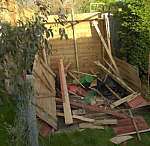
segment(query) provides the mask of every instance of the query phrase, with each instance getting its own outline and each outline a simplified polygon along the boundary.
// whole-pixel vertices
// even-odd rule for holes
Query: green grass
[[[111,142],[109,142],[109,139],[112,137],[113,133],[112,129],[108,128],[104,129],[106,130],[98,130],[87,129],[81,132],[77,131],[71,132],[58,133],[58,134],[51,135],[47,138],[46,139],[40,138],[40,139],[42,146],[102,146],[109,145],[111,146]]]
[[[81,132],[77,131],[73,132],[67,132],[51,135],[49,137],[45,138],[40,137],[40,144],[43,146],[115,146],[115,144],[114,144],[109,141],[110,139],[111,138],[115,136],[112,130],[113,129],[107,128],[104,130],[95,130],[87,129]],[[136,135],[134,135],[135,138],[127,142],[126,146],[150,146],[150,132],[145,133],[141,134],[142,140],[141,142],[138,141]]]
[[[13,102],[12,97],[8,96],[0,87],[0,98],[2,103],[0,105],[0,146],[10,146],[10,137],[9,133],[10,131],[8,129],[9,126],[13,126],[14,123],[15,111],[16,108],[14,107],[16,106],[14,100]]]

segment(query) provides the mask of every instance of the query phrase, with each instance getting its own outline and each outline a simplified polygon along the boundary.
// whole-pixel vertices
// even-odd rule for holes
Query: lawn
[[[42,139],[44,138],[40,137],[40,142],[42,146],[112,146],[116,145],[112,143],[108,140],[111,138],[114,136],[115,136],[112,130],[113,129],[107,128],[104,130],[99,130],[87,129],[81,132],[77,131],[71,132],[67,132],[56,134],[50,135],[49,137]],[[150,146],[150,132],[148,133],[141,134],[142,138],[142,140],[141,142],[137,141],[136,134],[134,139],[127,142],[126,146]]]

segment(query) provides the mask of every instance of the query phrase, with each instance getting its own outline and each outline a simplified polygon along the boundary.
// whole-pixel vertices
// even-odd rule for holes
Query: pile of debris
[[[71,128],[82,129],[88,128],[95,129],[103,129],[107,126],[111,126],[117,136],[117,137],[111,139],[112,142],[118,144],[132,138],[131,134],[137,134],[139,140],[141,140],[140,132],[150,131],[150,129],[148,125],[142,116],[133,116],[132,110],[136,109],[143,106],[147,105],[147,101],[142,97],[140,93],[134,91],[118,76],[109,71],[109,70],[99,62],[93,62],[100,68],[100,72],[91,74],[82,72],[74,71],[70,71],[69,68],[71,64],[64,66],[62,58],[58,62],[59,73],[56,78],[56,112],[58,120],[58,127],[57,131],[64,129],[73,129]],[[49,132],[53,132],[51,127],[47,125],[43,125],[39,132],[45,137]]]

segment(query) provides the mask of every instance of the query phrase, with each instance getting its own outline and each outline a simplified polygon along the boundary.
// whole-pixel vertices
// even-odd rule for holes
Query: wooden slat
[[[118,75],[119,73],[119,71],[114,59],[113,58],[111,52],[106,43],[99,28],[98,26],[98,22],[96,21],[94,21],[92,22],[99,36],[106,51],[115,69]]]
[[[98,66],[101,67],[102,70],[109,75],[123,87],[128,91],[132,93],[134,93],[134,90],[129,87],[122,79],[117,76],[113,74],[105,67],[98,61],[93,62]]]
[[[91,123],[80,123],[79,126],[79,128],[83,129],[87,128],[92,129],[104,129],[104,127],[102,126],[98,126],[94,125]]]
[[[133,136],[128,135],[126,136],[117,136],[110,139],[111,142],[115,144],[120,144],[133,138]]]
[[[63,102],[64,113],[65,121],[66,124],[72,124],[73,122],[71,111],[70,103],[69,98],[69,96],[67,86],[65,74],[63,62],[63,59],[60,59],[59,62],[59,74],[60,78],[61,90]]]
[[[34,62],[33,68],[34,82],[35,95],[37,99],[36,100],[36,106],[37,116],[44,121],[50,125],[55,129],[57,129],[57,125],[56,110],[56,104],[55,97],[56,93],[55,88],[55,79],[54,77],[55,75],[50,68],[51,67],[43,62],[41,64],[39,57],[40,56],[36,56],[36,58]],[[49,97],[50,98],[45,98],[45,96]],[[37,97],[41,96],[40,97],[40,98]]]
[[[95,120],[90,118],[84,117],[85,116],[72,115],[73,119],[77,119],[83,121],[84,122],[88,122],[92,123],[96,121]],[[64,116],[64,114],[59,112],[57,112],[57,116],[65,117]]]
[[[102,120],[97,120],[93,123],[96,125],[116,125],[117,123],[117,119],[104,119]]]
[[[136,93],[132,93],[134,94],[131,94],[121,99],[114,102],[109,106],[112,108],[114,108],[126,102],[128,102],[137,97],[139,95]]]
[[[132,111],[129,109],[129,112],[132,119],[133,124],[135,128],[137,135],[139,141],[141,141],[141,137],[139,133],[138,127],[135,121]]]

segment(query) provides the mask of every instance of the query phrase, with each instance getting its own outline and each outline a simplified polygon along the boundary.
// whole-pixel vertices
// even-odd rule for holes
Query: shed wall
[[[77,43],[78,52],[79,66],[80,71],[83,71],[88,72],[96,69],[96,66],[92,63],[95,61],[100,60],[100,62],[103,58],[103,54],[102,50],[103,50],[101,42],[94,27],[92,26],[91,21],[91,20],[98,19],[100,15],[93,13],[89,13],[85,14],[76,14],[74,19],[78,21],[73,22],[74,25],[75,35]],[[52,47],[52,56],[48,57],[51,63],[51,68],[55,71],[59,70],[58,69],[57,60],[59,58],[63,58],[64,60],[64,64],[67,64],[68,62],[72,62],[71,69],[76,70],[76,64],[75,51],[73,33],[72,27],[70,23],[64,26],[58,25],[54,23],[52,27],[54,31],[54,37],[51,41]],[[64,27],[68,36],[68,37],[67,41],[66,39],[60,40],[59,29],[59,28]],[[99,19],[99,25],[102,32],[103,33],[104,33],[103,29],[104,21],[101,19]]]

